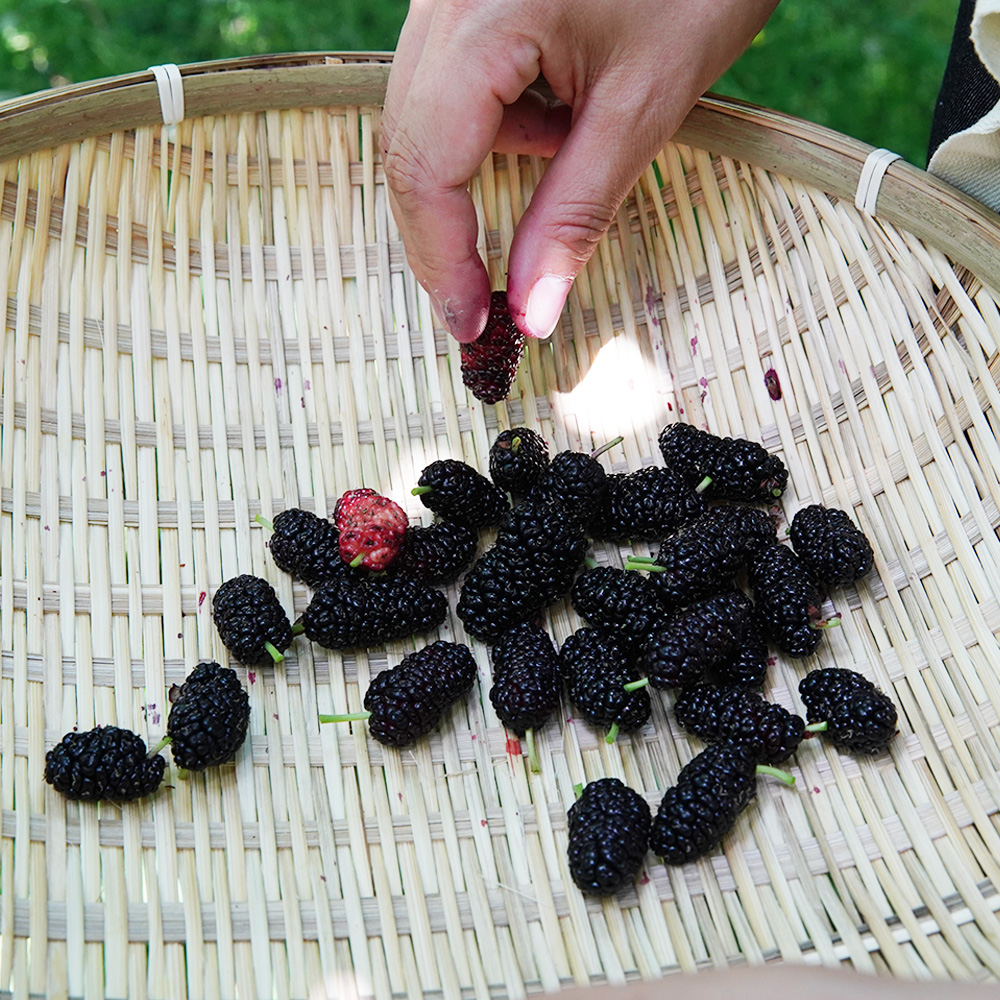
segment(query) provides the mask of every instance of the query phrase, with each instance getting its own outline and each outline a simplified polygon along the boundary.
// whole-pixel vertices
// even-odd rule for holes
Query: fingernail
[[[530,335],[540,339],[546,339],[552,334],[558,322],[570,288],[571,280],[554,275],[546,275],[537,280],[529,293],[525,315],[525,324]]]

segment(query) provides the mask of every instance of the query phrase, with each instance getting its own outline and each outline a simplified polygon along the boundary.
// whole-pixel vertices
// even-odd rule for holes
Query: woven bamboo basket
[[[807,963],[921,978],[991,981],[1000,974],[1000,654],[1000,445],[1000,225],[975,203],[905,162],[890,166],[873,216],[852,202],[868,146],[798,120],[706,97],[636,186],[574,289],[553,340],[531,344],[509,400],[483,407],[463,388],[455,343],[434,325],[427,298],[411,277],[388,206],[375,140],[389,57],[305,55],[183,67],[186,114],[174,133],[162,124],[157,88],[149,72],[65,89],[0,105],[0,301],[3,305],[0,556],[0,997],[508,997],[746,963]],[[791,471],[779,516],[816,502],[846,508],[875,545],[875,572],[830,600],[842,620],[807,661],[776,656],[765,693],[800,712],[797,683],[807,669],[838,664],[862,671],[896,699],[901,729],[888,755],[858,760],[813,738],[792,759],[793,789],[767,779],[721,848],[695,864],[670,869],[651,856],[635,886],[606,901],[581,896],[567,876],[566,812],[579,782],[616,775],[655,804],[700,744],[675,726],[669,693],[656,693],[651,724],[611,744],[567,708],[537,736],[541,770],[534,774],[491,708],[489,650],[473,639],[479,685],[430,737],[401,752],[372,741],[363,724],[320,725],[319,714],[357,710],[371,677],[434,636],[339,655],[300,639],[274,669],[239,672],[251,699],[250,734],[234,763],[179,780],[174,767],[156,795],[123,805],[70,803],[42,781],[46,751],[70,730],[117,723],[154,742],[164,733],[168,693],[201,660],[229,661],[210,617],[214,588],[239,572],[268,578],[293,619],[311,594],[274,567],[257,517],[299,505],[326,515],[344,489],[369,485],[401,502],[415,523],[431,517],[409,490],[429,460],[458,457],[482,469],[497,430],[526,423],[557,451],[625,439],[600,460],[613,472],[661,463],[656,434],[676,418],[763,442]],[[494,287],[502,287],[512,230],[545,166],[532,158],[493,155],[472,182]],[[558,642],[581,624],[566,601],[551,608],[546,623]],[[619,566],[632,547],[595,545],[598,563]],[[451,613],[439,636],[465,641],[450,587]]]

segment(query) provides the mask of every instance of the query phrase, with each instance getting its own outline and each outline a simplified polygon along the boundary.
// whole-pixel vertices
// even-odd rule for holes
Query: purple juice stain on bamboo
[[[765,385],[770,397],[774,401],[779,401],[782,397],[782,390],[780,380],[777,371],[772,367],[765,372],[764,379]]]

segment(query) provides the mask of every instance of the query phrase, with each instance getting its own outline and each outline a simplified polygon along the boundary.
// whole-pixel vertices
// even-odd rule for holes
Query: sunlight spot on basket
[[[658,381],[656,366],[645,358],[635,342],[619,336],[603,346],[577,385],[569,392],[555,394],[552,404],[556,420],[564,422],[571,414],[578,420],[582,434],[588,428],[596,431],[598,437],[611,437],[618,433],[633,433],[644,425],[657,420],[671,395],[669,385]]]
[[[346,970],[339,970],[329,975],[323,980],[313,985],[309,992],[310,1000],[356,1000],[360,997],[369,997],[374,995],[371,984],[363,977]]]

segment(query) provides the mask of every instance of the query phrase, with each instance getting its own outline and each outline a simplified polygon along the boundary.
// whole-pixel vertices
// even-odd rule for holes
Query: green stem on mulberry
[[[352,560],[347,564],[352,568],[358,568],[366,557],[368,553],[361,552]]]
[[[781,769],[768,765],[756,765],[756,773],[759,775],[768,775],[776,778],[789,786],[795,785],[795,777],[790,773]]]
[[[265,527],[270,531],[274,532],[273,523],[261,514],[257,514],[254,519],[258,523]]]
[[[370,717],[371,713],[367,711],[339,714],[320,714],[318,718],[320,723],[337,723],[366,720]]]
[[[615,743],[619,732],[619,723],[613,723],[610,728],[605,738],[606,743],[611,744]]]
[[[516,456],[522,442],[521,436],[514,436],[511,441],[511,446],[510,450]]]
[[[645,687],[649,684],[649,677],[645,677],[635,681],[629,682],[624,685],[624,690],[630,693]]]
[[[828,728],[828,721],[822,721],[805,726],[805,732],[811,734],[825,732]]]
[[[276,648],[270,641],[264,641],[264,647],[272,659],[275,664],[283,662],[285,658],[283,653]]]
[[[699,494],[703,493],[711,484],[714,479],[710,476],[706,475],[696,486],[694,491]]]
[[[634,560],[632,557],[627,557],[624,567],[625,570],[637,570],[655,572],[662,572],[666,571],[667,567],[658,564],[654,562],[646,562]]]
[[[297,621],[291,627],[291,633],[293,637],[297,636],[301,634],[305,631],[305,626],[301,622]]]
[[[584,783],[578,783],[573,786],[574,797],[579,798],[582,794],[584,787]]]
[[[429,492],[433,492],[435,487],[429,486],[418,486],[411,489],[411,494],[415,496],[420,496]]]
[[[841,625],[841,620],[839,616],[821,621],[810,621],[810,627],[817,630],[831,628]]]
[[[147,758],[151,758],[157,755],[172,741],[172,737],[166,735],[160,739],[158,743],[150,749],[147,754]]]
[[[530,769],[533,773],[540,773],[541,769],[536,747],[534,736],[534,732],[532,728],[528,728],[525,733],[525,741],[527,745],[528,751],[527,755]]]
[[[590,455],[591,459],[596,459],[602,454],[619,444],[625,439],[621,436],[620,436],[608,442],[599,448],[592,451]]]
[[[596,568],[600,565],[595,558],[589,556],[585,558],[584,563],[587,568],[592,569]]]
[[[655,563],[655,557],[651,556],[629,555],[627,558],[627,562],[647,565]]]

